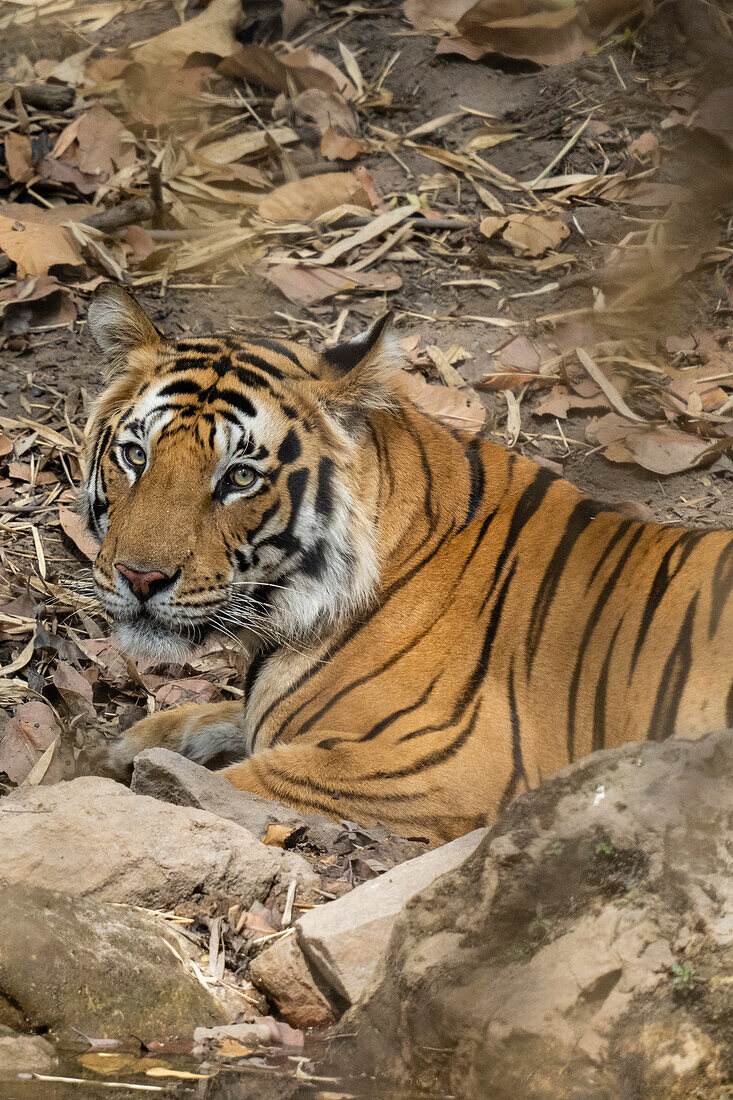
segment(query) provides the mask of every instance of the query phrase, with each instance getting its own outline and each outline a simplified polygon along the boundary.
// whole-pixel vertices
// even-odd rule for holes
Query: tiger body
[[[251,653],[243,703],[190,705],[155,714],[123,733],[107,750],[107,763],[121,773],[142,748],[161,744],[205,763],[226,751],[246,758],[223,771],[234,785],[310,812],[323,812],[439,843],[493,820],[520,793],[591,750],[649,738],[694,737],[732,722],[733,536],[725,531],[702,532],[633,521],[586,499],[574,486],[527,459],[441,426],[395,394],[390,378],[392,355],[381,331],[322,356],[295,345],[228,337],[169,346],[135,313],[136,335],[115,351],[118,371],[92,423],[85,499],[90,525],[102,541],[94,577],[127,648],[136,653],[199,639],[203,627],[231,629]],[[244,499],[217,499],[216,471],[232,461],[230,433],[244,427],[247,463],[260,463],[262,486]],[[138,607],[131,603],[115,565],[123,560],[173,579],[173,585]],[[115,459],[114,443],[133,423],[148,463],[134,482]]]

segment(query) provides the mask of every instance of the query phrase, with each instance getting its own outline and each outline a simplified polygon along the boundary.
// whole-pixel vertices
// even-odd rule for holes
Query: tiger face
[[[89,326],[106,359],[109,380],[90,421],[80,508],[101,547],[93,569],[98,599],[113,618],[119,642],[129,654],[159,660],[182,660],[213,632],[265,646],[316,635],[370,603],[380,575],[373,522],[369,515],[370,471],[361,467],[359,441],[367,409],[388,406],[395,356],[385,317],[361,337],[319,354],[293,344],[254,337],[201,338],[173,344],[165,340],[134,301],[112,284],[101,289],[90,307]]]

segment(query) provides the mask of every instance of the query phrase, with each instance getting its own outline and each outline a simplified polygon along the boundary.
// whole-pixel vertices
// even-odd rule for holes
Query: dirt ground
[[[692,236],[713,227],[715,242],[661,292],[641,282],[639,302],[615,314],[613,337],[634,342],[613,378],[634,411],[659,416],[651,400],[657,391],[622,363],[668,361],[677,346],[685,367],[726,364],[730,307],[728,288],[727,156],[713,137],[698,138],[688,126],[670,126],[671,113],[690,112],[713,83],[726,78],[728,59],[711,68],[707,43],[696,37],[678,6],[665,4],[639,30],[571,63],[548,68],[491,54],[479,61],[435,52],[435,39],[409,25],[399,3],[317,5],[297,31],[297,42],[341,65],[340,42],[350,50],[369,86],[393,59],[383,83],[392,101],[359,108],[362,135],[407,134],[445,115],[450,119],[411,144],[377,143],[356,162],[367,170],[386,207],[393,196],[422,196],[432,218],[465,218],[456,228],[422,231],[416,220],[398,248],[389,249],[369,270],[401,277],[401,289],[391,293],[351,293],[308,305],[290,301],[261,273],[262,248],[222,267],[205,266],[141,286],[136,295],[160,329],[171,338],[250,328],[315,343],[359,331],[387,308],[394,310],[399,338],[419,338],[417,368],[435,381],[436,369],[422,349],[458,347],[457,370],[471,384],[504,367],[521,371],[534,354],[534,372],[578,325],[595,325],[602,313],[604,287],[593,274],[629,235],[652,231],[664,217],[678,218],[677,208],[648,197],[639,203],[572,196],[553,208],[570,232],[545,260],[530,260],[479,228],[497,201],[508,210],[528,208],[527,194],[508,193],[484,180],[483,195],[470,176],[436,160],[435,151],[452,156],[485,126],[513,135],[481,151],[497,179],[529,180],[546,169],[562,174],[635,173],[694,191]],[[537,413],[561,369],[536,385],[509,384],[516,408],[498,385],[470,394],[487,408],[483,434],[553,464],[587,493],[606,502],[635,502],[659,520],[698,525],[725,525],[733,498],[733,467],[722,445],[717,461],[664,476],[635,462],[613,463],[585,431],[599,410],[586,396],[566,417]],[[99,356],[85,329],[83,292],[76,321],[44,325],[42,317],[14,312],[3,328],[1,347],[0,414],[11,420],[20,416],[65,429],[64,419],[80,432],[99,383]],[[53,450],[40,465],[51,474],[45,487],[24,469],[4,467],[6,492],[1,508],[5,576],[11,578],[11,613],[39,617],[40,589],[21,592],[20,579],[39,574],[39,538],[48,582],[83,574],[89,562],[58,524],[58,504],[71,508],[78,464],[72,453],[62,464]],[[154,1],[128,7],[92,32],[53,18],[4,30],[3,67],[10,78],[42,59],[61,59],[89,46],[95,58],[178,25],[178,4]],[[50,677],[49,650],[40,647],[23,671],[31,697],[60,702]],[[25,637],[12,627],[0,635],[0,665],[12,668]],[[76,613],[44,605],[52,636]],[[633,153],[634,141],[649,133],[656,144],[653,163]],[[244,35],[245,41],[269,41],[256,22]],[[9,690],[9,704],[24,700],[17,678]],[[590,122],[564,155],[559,154],[589,115]],[[33,457],[34,440],[15,458],[21,465]],[[14,202],[33,199],[16,186],[7,195]],[[266,126],[272,97],[257,101]],[[512,340],[517,359],[501,359]],[[554,192],[534,192],[539,207]],[[1,283],[13,294],[13,272]],[[140,699],[128,717],[140,715]]]

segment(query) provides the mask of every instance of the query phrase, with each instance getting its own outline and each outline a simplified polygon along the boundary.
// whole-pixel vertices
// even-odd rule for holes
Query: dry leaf
[[[79,247],[69,230],[58,224],[58,216],[54,216],[55,212],[29,206],[21,217],[7,216],[3,213],[8,207],[0,207],[0,247],[17,266],[18,276],[47,274],[51,267],[64,264],[76,266],[83,262]]]
[[[370,146],[365,142],[339,133],[332,125],[322,134],[321,143],[321,154],[328,160],[351,160],[360,155],[370,151]]]
[[[61,731],[53,711],[47,704],[38,701],[21,704],[0,734],[0,772],[4,771],[15,783],[22,784],[43,754],[60,737]],[[62,761],[58,759],[52,762],[44,777],[47,782],[57,782],[65,776]]]
[[[550,249],[556,247],[569,236],[569,229],[559,217],[542,214],[511,214],[507,220],[507,224],[502,235],[504,240],[520,254],[532,256],[538,256]]]
[[[266,845],[284,848],[287,840],[294,831],[293,827],[276,823],[272,823],[267,826],[265,834],[262,838],[262,842]]]
[[[31,144],[28,136],[11,131],[6,134],[4,141],[5,155],[8,175],[13,182],[28,182],[34,174]]]
[[[288,92],[288,76],[297,90],[318,89],[327,93],[337,93],[349,102],[357,98],[357,89],[336,65],[310,49],[302,48],[287,54],[276,54],[266,47],[249,46],[240,48],[219,65],[219,71],[228,76],[238,76],[251,83],[260,84],[278,92]]]
[[[453,387],[428,384],[420,374],[413,374],[399,370],[397,378],[399,392],[405,397],[413,401],[420,410],[449,427],[474,433],[480,430],[485,420],[486,410],[478,398],[470,398],[466,392]]]
[[[135,60],[145,63],[180,69],[192,54],[211,54],[224,58],[232,54],[239,47],[235,36],[238,22],[241,15],[241,0],[213,0],[204,11],[187,22],[164,32],[138,47],[134,52]]]
[[[85,176],[94,178],[99,182],[105,180],[121,169],[135,163],[136,155],[133,134],[110,112],[98,105],[78,116],[59,136],[49,159],[60,160],[76,169]]]
[[[282,264],[267,268],[264,273],[266,278],[275,285],[287,299],[296,304],[311,305],[339,294],[349,292],[357,289],[371,291],[395,291],[402,287],[402,278],[396,273],[353,272],[348,268],[320,268],[311,266]]]
[[[50,276],[40,276],[16,282],[0,290],[0,316],[3,320],[2,331],[6,334],[16,334],[28,331],[31,326],[68,323],[75,320],[77,313],[72,296],[72,289]]]
[[[591,421],[586,430],[586,437],[590,442],[603,447],[606,458],[616,463],[635,463],[657,474],[666,475],[680,472],[702,464],[710,448],[710,442],[665,425],[657,426],[649,424],[638,425],[630,422],[615,413],[610,413],[600,419]]]
[[[59,660],[52,676],[53,681],[64,701],[73,715],[82,715],[92,722],[95,718],[95,712],[93,701],[92,686],[85,677],[66,661]]]
[[[64,532],[84,555],[88,559],[93,561],[97,556],[99,549],[98,543],[93,539],[80,515],[65,506],[60,506],[59,511],[59,524]]]
[[[346,172],[295,180],[278,187],[260,201],[258,209],[261,216],[273,222],[310,221],[341,205],[349,203],[368,207],[363,188],[353,173]]]
[[[542,65],[562,64],[579,58],[598,41],[643,12],[651,10],[650,0],[590,0],[574,3],[567,0],[559,5],[540,0],[483,0],[467,5],[464,0],[406,0],[405,15],[420,29],[450,31],[453,25],[452,36],[441,38],[437,53],[459,53],[472,60],[477,60],[489,53],[498,53],[511,58],[526,59]]]

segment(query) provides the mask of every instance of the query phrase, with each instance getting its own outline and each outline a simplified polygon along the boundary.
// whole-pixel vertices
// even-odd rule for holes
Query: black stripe
[[[173,396],[182,394],[197,395],[201,395],[201,389],[200,385],[191,379],[183,378],[177,378],[168,382],[157,391],[156,397],[162,397]]]
[[[386,605],[439,551],[453,531],[449,531],[421,560],[417,562],[385,591],[381,602],[360,619],[354,621],[340,638],[331,653],[344,649],[371,621]],[[259,721],[256,733],[260,731],[263,724],[280,704],[301,689],[322,667],[322,660],[314,660],[312,666],[303,672],[299,678],[274,700],[269,704]],[[348,685],[335,694],[324,709],[317,715],[316,719],[332,705],[354,688],[368,681],[374,675],[378,675],[392,664],[417,643],[421,638],[412,640],[402,652],[394,655],[389,661],[374,673],[371,673]],[[312,703],[312,699],[306,699],[285,718],[276,736],[279,737],[303,710]],[[309,720],[308,726],[299,728],[298,736],[313,723]]]
[[[281,443],[277,453],[277,458],[280,463],[285,464],[289,464],[297,460],[300,455],[302,450],[300,441],[295,429],[290,429],[285,436]]]
[[[452,714],[445,723],[416,729],[400,737],[397,743],[403,743],[424,735],[447,729],[459,721],[485,680],[487,674],[493,648],[501,621],[504,605],[509,588],[514,576],[517,564],[516,559],[508,572],[494,604],[485,632],[481,650],[477,660],[454,706]]]
[[[577,656],[569,691],[568,706],[567,753],[569,762],[574,761],[578,694],[582,667],[587,648],[607,602],[615,588],[617,582],[635,547],[647,528],[643,524],[639,524],[622,552],[614,569],[607,580],[596,601],[588,618]]]
[[[415,702],[395,711],[375,725],[365,734],[355,740],[362,742],[373,740],[382,733],[390,726],[406,715],[412,713],[420,708],[428,699],[440,677],[440,672],[432,680],[421,695]]]
[[[247,337],[246,348],[253,347],[261,348],[272,351],[282,356],[287,359],[296,366],[315,378],[315,373],[306,368],[301,362],[297,354],[280,342],[273,339],[260,337],[252,338]]]
[[[220,400],[225,402],[249,418],[254,418],[257,414],[254,406],[247,396],[237,390],[229,388],[222,389],[214,389],[209,396],[209,402]]]
[[[403,425],[410,436],[418,452],[426,484],[425,504],[429,527],[431,532],[436,528],[437,514],[433,497],[434,488],[432,466],[427,454],[423,441],[419,433],[410,422],[407,416],[403,414]]]
[[[476,701],[471,716],[464,729],[447,745],[426,755],[411,764],[395,770],[382,770],[358,777],[361,781],[369,782],[378,780],[401,778],[418,773],[446,762],[458,753],[470,738],[474,731],[482,700],[480,696]]]
[[[685,532],[665,552],[653,580],[644,608],[641,621],[635,642],[628,675],[628,683],[631,682],[646,637],[657,610],[671,582],[677,575],[701,537],[695,532]],[[674,569],[670,571],[670,563],[674,554],[679,548],[680,552],[678,562]]]
[[[733,540],[724,547],[716,562],[712,584],[710,619],[708,631],[709,640],[713,639],[718,629],[723,611],[733,583]]]
[[[611,641],[605,656],[603,664],[596,688],[594,703],[592,742],[591,752],[605,748],[606,734],[606,704],[608,693],[608,683],[613,652],[619,632],[623,623],[623,615],[613,633]]]
[[[548,615],[565,568],[577,541],[598,513],[600,507],[593,502],[585,499],[577,503],[568,519],[562,536],[545,571],[536,597],[533,603],[527,637],[526,660],[526,671],[529,678]]]
[[[591,573],[586,586],[586,592],[589,591],[602,567],[617,545],[628,531],[632,523],[631,519],[619,521],[617,529],[607,543]]]
[[[473,439],[466,448],[466,456],[469,464],[470,480],[470,487],[466,518],[464,522],[464,529],[471,523],[483,500],[485,485],[485,473],[478,439]]]
[[[282,382],[285,377],[285,373],[281,368],[263,357],[253,354],[247,349],[237,349],[235,354],[236,358],[231,361],[236,370],[243,366],[247,369],[253,369],[259,371],[263,374]]]
[[[512,773],[500,800],[497,814],[501,816],[506,808],[514,799],[519,783],[523,780],[526,786],[530,786],[523,759],[521,740],[521,730],[516,697],[514,675],[513,658],[509,668],[508,687],[508,699],[510,715],[512,738]]]
[[[654,707],[647,736],[651,740],[662,741],[674,735],[679,707],[692,662],[692,637],[695,614],[699,595],[699,590],[689,604],[675,644],[668,657],[659,683]]]
[[[317,489],[315,503],[315,512],[325,519],[331,515],[333,508],[333,475],[335,468],[335,463],[331,458],[324,456],[319,461],[317,480]]]
[[[537,511],[555,477],[549,470],[543,467],[539,467],[532,481],[524,490],[518,500],[513,512],[505,542],[499,554],[495,568],[492,586],[497,583],[507,559],[514,547],[525,525]]]

